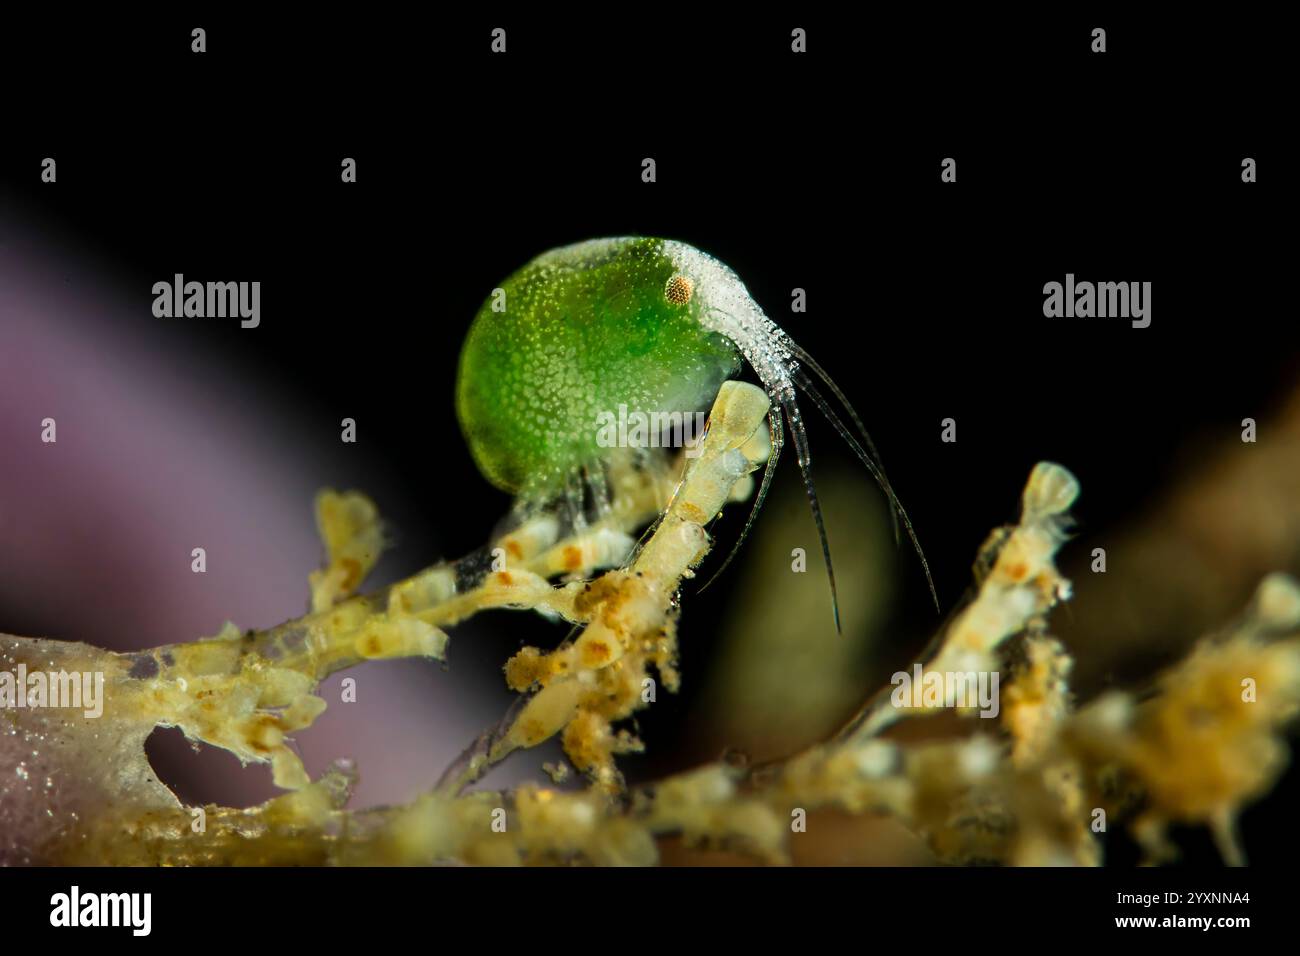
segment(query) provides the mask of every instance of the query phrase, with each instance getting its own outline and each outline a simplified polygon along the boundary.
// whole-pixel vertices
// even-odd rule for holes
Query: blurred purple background
[[[20,236],[12,221],[0,225],[0,495],[0,632],[89,642],[116,650],[133,650],[215,634],[228,618],[242,628],[268,627],[306,611],[308,572],[322,560],[312,512],[313,494],[329,480],[330,462],[301,439],[304,413],[264,382],[193,347],[164,347],[138,331],[142,295],[129,296],[85,258]],[[482,729],[499,718],[510,699],[496,674],[452,674],[430,661],[371,663],[345,673],[357,679],[357,702],[340,702],[338,673],[319,689],[330,709],[296,740],[313,777],[337,757],[355,757],[362,777],[352,806],[404,801],[434,782],[444,766]],[[233,755],[206,747],[196,756],[178,730],[154,732],[149,753],[159,774],[187,800],[250,806],[276,793],[266,767],[240,769]],[[437,558],[430,541],[415,541],[402,550],[419,562],[398,568],[386,558],[371,585],[402,576]],[[502,769],[492,784],[532,775],[546,752]],[[393,487],[366,487],[382,508],[392,504]],[[207,573],[191,571],[191,550],[206,548]],[[56,420],[57,443],[41,442],[44,418]]]

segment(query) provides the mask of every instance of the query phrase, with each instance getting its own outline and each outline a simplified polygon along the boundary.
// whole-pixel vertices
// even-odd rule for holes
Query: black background
[[[453,388],[458,346],[478,305],[504,276],[543,250],[590,237],[631,233],[681,238],[735,268],[760,303],[839,380],[863,415],[927,549],[942,603],[950,607],[968,584],[970,559],[989,528],[1013,517],[1024,476],[1040,458],[1069,464],[1085,489],[1077,514],[1089,534],[1131,520],[1186,462],[1178,456],[1190,441],[1262,415],[1300,368],[1280,238],[1285,234],[1278,135],[1294,118],[1280,109],[1281,31],[1233,22],[1130,23],[1101,12],[1075,17],[837,15],[748,11],[740,18],[654,5],[620,14],[302,14],[291,22],[197,14],[126,23],[97,17],[10,27],[0,41],[8,78],[0,182],[8,209],[91,256],[140,299],[139,322],[162,345],[198,342],[226,365],[230,387],[268,378],[304,425],[302,441],[328,449],[336,471],[321,484],[392,489],[410,568],[482,545],[482,514],[503,514],[509,501],[479,478],[454,423]],[[152,282],[174,274],[262,281],[262,324],[156,320],[150,312]],[[1153,282],[1153,325],[1140,331],[1121,321],[1052,322],[1042,317],[1042,284],[1065,277]],[[641,728],[653,756],[689,738],[690,683]],[[726,606],[703,596],[691,610],[683,637],[685,674],[710,653],[701,641]],[[907,595],[899,619],[933,619],[916,559],[902,549]],[[521,640],[511,635],[452,650],[502,660]],[[832,431],[808,415],[818,458],[844,455]],[[356,417],[362,442],[340,448],[338,421]],[[1215,859],[1196,834],[1182,841],[1193,863]],[[960,425],[957,445],[939,443],[939,421],[953,415]],[[58,157],[57,189],[39,183],[40,160]],[[809,54],[789,54],[789,29],[808,29]],[[1247,839],[1255,863],[1290,852]],[[491,55],[488,33],[506,26],[509,54]],[[1089,53],[1090,29],[1108,27],[1108,53]],[[1241,184],[1242,157],[1257,158],[1261,183]],[[357,158],[358,184],[339,182],[341,157]],[[808,313],[789,314],[790,289],[808,290]],[[189,30],[206,27],[208,53],[191,54]],[[446,554],[421,553],[419,541],[436,529]],[[959,182],[941,184],[939,162],[955,156]],[[656,158],[658,182],[642,183],[640,161]],[[1294,774],[1272,800],[1294,796]],[[729,541],[737,516],[717,528]]]

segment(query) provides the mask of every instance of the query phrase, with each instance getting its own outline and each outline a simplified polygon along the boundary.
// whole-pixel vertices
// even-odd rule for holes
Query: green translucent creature
[[[589,492],[598,510],[608,502],[603,469],[614,450],[602,444],[600,423],[624,407],[627,415],[690,415],[709,410],[722,383],[738,374],[747,360],[770,395],[772,451],[741,542],[768,492],[787,426],[795,447],[827,567],[837,628],[839,615],[828,542],[811,473],[808,441],[795,395],[799,389],[817,406],[876,479],[917,550],[928,580],[929,571],[907,516],[891,488],[860,418],[823,369],[764,314],[735,273],[716,259],[682,242],[648,238],[614,238],[588,241],[546,252],[513,274],[484,303],[471,328],[460,357],[456,399],[459,420],[477,465],[490,482],[514,494],[524,509],[564,501],[576,518]],[[821,394],[818,382],[844,407],[856,435]]]

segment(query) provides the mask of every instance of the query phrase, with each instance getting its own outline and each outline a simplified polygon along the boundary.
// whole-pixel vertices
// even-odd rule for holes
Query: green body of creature
[[[631,413],[693,413],[709,409],[721,384],[740,370],[740,353],[730,339],[701,325],[698,299],[659,239],[612,239],[580,244],[542,255],[511,275],[480,309],[461,354],[457,393],[457,411],[475,461],[484,475],[497,486],[531,500],[556,494],[575,473],[595,466],[608,451],[597,442],[601,415],[618,415],[621,406]]]
[[[693,415],[710,408],[722,383],[740,371],[743,356],[773,398],[770,416],[772,451],[742,541],[767,492],[788,426],[820,539],[839,625],[829,546],[811,474],[811,454],[795,391],[802,391],[819,409],[884,489],[902,525],[916,545],[911,525],[891,489],[861,419],[826,372],[760,309],[736,274],[718,260],[684,243],[648,237],[592,240],[542,254],[508,278],[484,303],[473,323],[461,354],[457,388],[457,412],[473,456],[484,476],[528,506],[567,499],[573,521],[580,524],[584,486],[600,487],[604,462],[614,452],[602,436],[602,421],[615,417]],[[851,429],[819,389],[824,387],[844,407]]]

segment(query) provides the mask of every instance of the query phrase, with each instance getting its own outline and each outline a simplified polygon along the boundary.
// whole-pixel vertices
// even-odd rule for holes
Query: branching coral
[[[777,762],[744,768],[720,762],[629,790],[615,757],[641,745],[619,722],[648,705],[656,683],[675,688],[678,586],[709,550],[708,523],[728,501],[749,496],[752,472],[767,456],[767,395],[752,386],[729,382],[718,395],[703,448],[681,477],[628,465],[612,474],[612,508],[592,524],[568,527],[551,514],[532,515],[480,553],[423,572],[371,595],[353,596],[383,546],[378,511],[361,494],[322,493],[316,508],[330,563],[312,576],[312,614],[264,632],[225,631],[214,637],[135,654],[116,654],[73,643],[0,637],[5,668],[105,674],[103,717],[47,708],[0,710],[0,858],[7,862],[191,864],[655,863],[665,836],[786,862],[808,813],[889,814],[925,838],[940,861],[1024,863],[1100,863],[1099,821],[1127,820],[1153,860],[1166,856],[1165,829],[1173,822],[1211,825],[1228,860],[1241,860],[1231,829],[1239,808],[1271,787],[1287,757],[1279,731],[1300,705],[1300,588],[1290,578],[1270,576],[1238,623],[1203,643],[1141,696],[1116,690],[1075,710],[1068,686],[1072,658],[1048,632],[1048,612],[1070,592],[1053,564],[1079,487],[1065,468],[1040,463],[1025,488],[1020,522],[992,533],[976,560],[976,592],[936,639],[923,664],[932,671],[1001,674],[1001,707],[994,721],[945,700],[900,708],[886,689],[832,739]],[[402,807],[345,810],[353,771],[342,763],[313,783],[286,743],[286,735],[308,727],[326,706],[313,692],[323,676],[371,658],[444,657],[451,626],[489,608],[530,609],[573,624],[571,636],[550,652],[526,647],[506,664],[506,681],[520,694],[517,705],[467,749],[434,789]],[[291,792],[249,810],[186,807],[154,777],[144,753],[145,737],[160,724],[272,768],[275,782]],[[505,756],[556,736],[590,785],[576,792],[531,785],[507,792],[468,789]],[[944,738],[903,739],[894,729],[943,712],[959,718]],[[631,535],[653,520],[653,530],[638,548]]]

